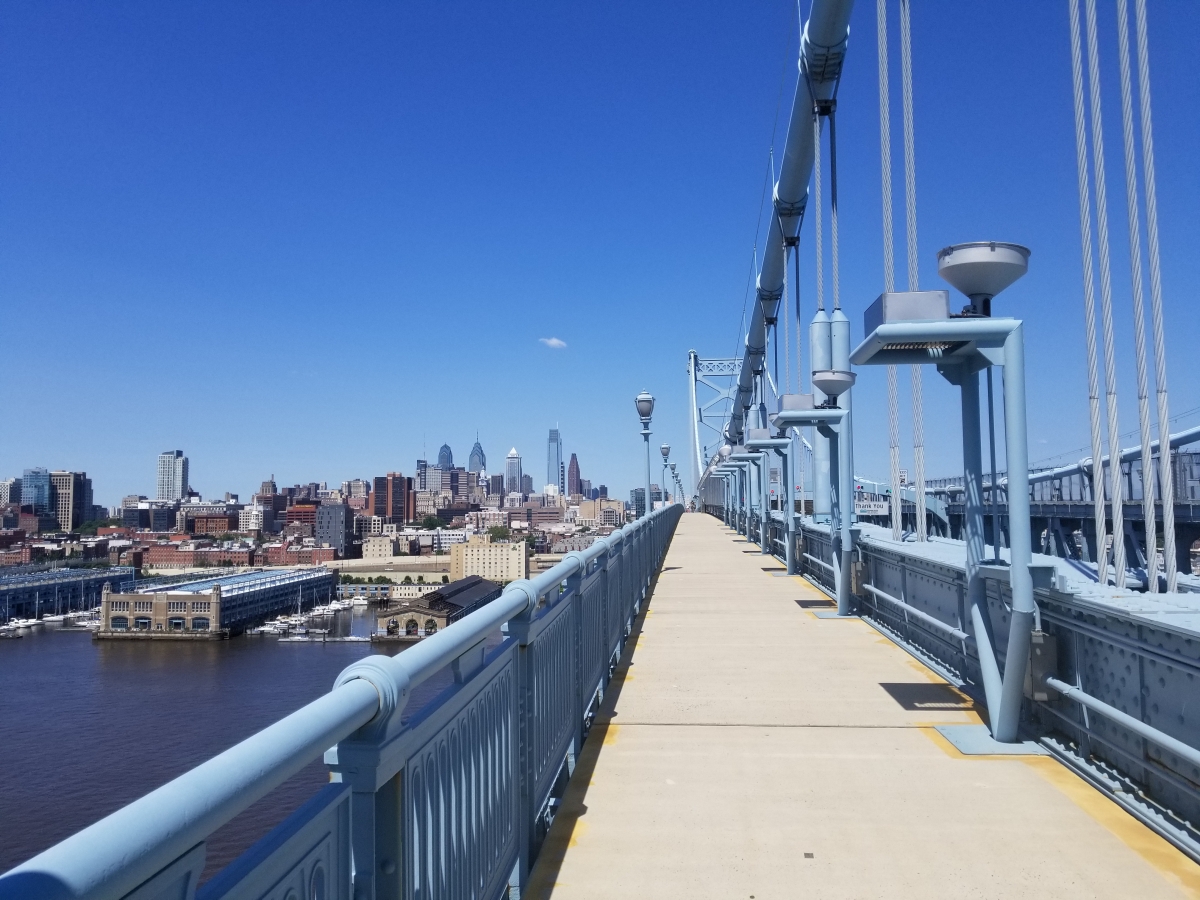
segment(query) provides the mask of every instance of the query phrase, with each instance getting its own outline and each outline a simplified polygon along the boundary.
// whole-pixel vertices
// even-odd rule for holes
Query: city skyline
[[[790,109],[776,99],[795,73],[795,6],[695,3],[684,24],[671,8],[643,7],[635,30],[621,4],[588,10],[589,44],[576,48],[578,20],[533,7],[476,16],[444,5],[351,18],[319,5],[290,12],[296,40],[276,43],[271,4],[223,15],[206,8],[134,3],[132,15],[38,4],[11,9],[1,85],[9,130],[0,171],[0,286],[22,334],[52,318],[57,353],[79,361],[137,338],[169,355],[211,346],[252,355],[264,378],[251,396],[240,366],[205,373],[205,390],[182,394],[177,378],[139,378],[135,391],[88,391],[70,366],[46,371],[34,342],[10,348],[10,418],[37,426],[11,430],[0,448],[0,473],[12,476],[33,465],[89,473],[104,503],[155,490],[142,462],[169,447],[186,447],[201,492],[249,491],[268,470],[291,482],[389,470],[421,454],[424,433],[467,449],[478,427],[495,452],[516,444],[537,469],[549,418],[621,496],[644,481],[644,455],[631,400],[644,386],[657,397],[653,442],[689,447],[686,355],[738,356],[757,235],[771,211],[757,200]],[[954,18],[913,10],[920,287],[937,289],[936,251],[964,239],[1015,240],[1032,248],[1030,274],[1003,294],[1002,312],[1030,318],[1027,380],[1030,397],[1029,428],[1031,461],[1080,456],[1089,439],[1078,210],[1065,9],[1059,4],[1018,3],[1017,8],[967,4]],[[1200,391],[1200,373],[1179,362],[1200,337],[1200,321],[1179,311],[1200,270],[1190,213],[1200,182],[1190,157],[1200,133],[1191,41],[1200,7],[1179,5],[1174,29],[1151,9],[1159,178],[1162,251],[1172,394],[1196,422],[1184,399]],[[858,340],[863,310],[882,290],[877,74],[870,66],[848,69],[838,101],[842,300]],[[447,317],[492,323],[487,350],[467,349],[448,366],[443,342],[417,338],[402,345],[405,368],[438,373],[435,386],[398,392],[384,379],[345,377],[360,333],[435,335]],[[1129,286],[1119,271],[1114,278],[1122,429],[1136,423]],[[858,424],[887,422],[885,378],[864,374],[854,392]],[[346,350],[296,352],[290,323],[309,320],[348,338]],[[861,475],[887,478],[887,439],[878,430],[854,442]],[[927,423],[959,417],[955,393],[931,378],[925,400]],[[802,320],[815,309],[813,228],[801,234]],[[930,478],[961,472],[960,447],[929,441],[925,455]],[[462,209],[506,225],[464,254]],[[961,153],[962,134],[1039,134],[1023,156],[983,139]],[[1026,41],[1049,61],[1046,71],[1014,70],[1003,47]],[[963,70],[996,102],[979,109],[949,87]],[[329,409],[350,428],[289,421],[283,411]],[[1120,155],[1118,101],[1106,97],[1110,153]],[[873,9],[859,3],[850,22],[853,34],[874,34]],[[632,323],[661,322],[652,345],[628,340]],[[909,403],[901,402],[902,466],[911,466]],[[995,36],[985,47],[966,47],[952,38],[963,27]],[[522,374],[509,390],[494,390],[501,358]],[[591,172],[587,215],[576,216],[580,172]],[[492,138],[488,154],[456,137],[484,129]],[[681,298],[687,298],[686,328],[675,324]],[[449,168],[463,175],[447,182],[429,175]],[[679,229],[677,221],[706,221],[705,229]],[[677,448],[681,474],[692,461]]]

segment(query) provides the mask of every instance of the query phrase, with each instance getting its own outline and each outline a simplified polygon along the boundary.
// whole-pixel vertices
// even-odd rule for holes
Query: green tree
[[[412,576],[410,575],[405,575],[402,584],[409,584],[409,585],[413,583]]]
[[[495,540],[499,541],[508,540],[511,536],[511,532],[509,528],[498,524],[487,529],[487,533]]]
[[[443,575],[442,578],[442,582],[443,584],[447,584],[449,583],[449,579],[448,575]]]
[[[443,527],[443,524],[437,516],[431,515],[426,515],[421,522],[421,528],[425,530],[435,530]]]

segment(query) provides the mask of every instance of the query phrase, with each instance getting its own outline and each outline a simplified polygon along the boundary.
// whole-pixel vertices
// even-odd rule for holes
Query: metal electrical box
[[[869,336],[881,325],[889,323],[949,319],[949,292],[944,290],[903,292],[889,292],[881,294],[864,313],[864,336]]]
[[[1027,698],[1042,702],[1057,699],[1058,693],[1045,685],[1045,677],[1050,676],[1058,677],[1057,658],[1057,644],[1055,636],[1042,631],[1033,631],[1031,635],[1030,660],[1026,676],[1024,693]]]

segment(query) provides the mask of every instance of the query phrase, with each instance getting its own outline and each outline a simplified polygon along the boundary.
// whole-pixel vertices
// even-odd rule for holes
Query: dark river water
[[[16,865],[328,692],[341,669],[371,652],[396,653],[396,645],[373,645],[363,642],[291,643],[269,636],[243,636],[224,641],[94,641],[88,633],[42,627],[17,640],[0,640],[0,873]],[[208,842],[206,879],[311,796],[329,777],[319,759],[216,833]],[[357,611],[340,613],[333,632],[368,634],[369,618]],[[410,709],[443,687],[438,678],[413,692]]]

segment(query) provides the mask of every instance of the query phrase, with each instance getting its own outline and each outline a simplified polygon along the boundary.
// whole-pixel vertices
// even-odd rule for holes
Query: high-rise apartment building
[[[181,450],[164,451],[158,458],[157,475],[157,500],[182,500],[187,496],[189,485],[188,459]]]
[[[42,515],[51,515],[55,512],[51,507],[52,501],[52,487],[50,473],[44,468],[25,469],[21,481],[21,502],[23,506],[31,506],[33,514]]]
[[[390,473],[387,475],[374,478],[368,509],[371,515],[383,518],[386,523],[404,524],[416,519],[416,495],[412,478],[408,478],[398,473]]]
[[[514,447],[507,456],[505,462],[505,493],[522,493],[522,471],[521,458]]]
[[[646,503],[646,492],[645,488],[636,488],[630,491],[630,504],[634,512],[635,518],[640,518],[645,515]]]
[[[549,431],[547,465],[547,478],[545,484],[558,486],[561,492],[566,488],[562,482],[563,470],[563,451],[560,431],[556,428]]]
[[[471,450],[467,470],[472,473],[478,475],[486,468],[486,458],[484,452],[478,438]]]
[[[353,537],[353,519],[350,509],[343,503],[319,505],[315,510],[314,535],[318,544],[331,547],[336,551],[339,557],[344,557]]]
[[[438,463],[438,467],[444,470],[448,470],[453,468],[453,456],[451,448],[448,444],[443,444],[439,450]]]
[[[419,458],[416,462],[416,471],[414,479],[414,486],[417,491],[426,491],[430,489],[428,482],[428,478],[429,468],[427,460]]]
[[[505,476],[500,474],[489,476],[489,493],[498,496],[503,494],[505,489]]]
[[[566,493],[568,496],[581,494],[583,493],[581,484],[580,469],[576,454],[572,452],[569,464],[567,468],[566,483]]]
[[[527,495],[533,494],[534,490],[533,479],[531,475],[527,474],[521,474],[521,484],[520,493]]]
[[[51,493],[53,508],[50,513],[57,518],[60,530],[71,532],[76,530],[91,517],[93,501],[91,480],[83,473],[77,472],[57,471],[50,473]]]

